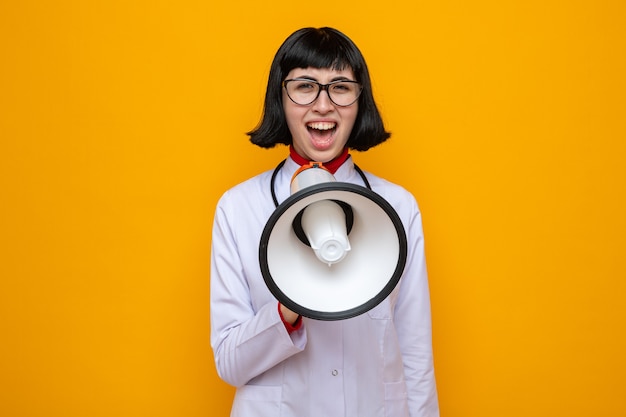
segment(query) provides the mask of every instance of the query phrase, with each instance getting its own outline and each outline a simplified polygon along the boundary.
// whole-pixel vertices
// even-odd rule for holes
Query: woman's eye
[[[340,83],[332,86],[333,91],[339,93],[345,93],[350,91],[352,86],[346,83]]]
[[[296,86],[297,90],[302,91],[312,90],[314,87],[313,83],[303,82],[301,83],[300,83]]]

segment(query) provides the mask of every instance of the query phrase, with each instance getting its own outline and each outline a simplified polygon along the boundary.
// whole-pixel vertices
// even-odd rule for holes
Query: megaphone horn
[[[404,269],[407,253],[407,241],[403,225],[398,215],[391,205],[379,195],[367,188],[358,185],[336,181],[333,175],[318,163],[312,163],[295,172],[291,182],[291,194],[271,215],[262,233],[259,250],[259,257],[262,275],[269,290],[286,307],[303,316],[320,320],[338,320],[352,317],[365,313],[383,301],[397,285]]]

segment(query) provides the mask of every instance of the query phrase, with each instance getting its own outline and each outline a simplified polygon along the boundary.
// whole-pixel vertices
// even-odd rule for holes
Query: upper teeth
[[[314,122],[316,123],[312,123],[308,124],[308,127],[319,130],[327,130],[332,129],[335,127],[335,123],[329,122]]]

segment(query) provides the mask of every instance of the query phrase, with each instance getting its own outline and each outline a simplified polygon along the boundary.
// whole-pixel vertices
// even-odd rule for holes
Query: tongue
[[[326,130],[310,129],[311,136],[314,146],[321,148],[326,147],[332,142],[332,138],[334,130],[332,129]]]

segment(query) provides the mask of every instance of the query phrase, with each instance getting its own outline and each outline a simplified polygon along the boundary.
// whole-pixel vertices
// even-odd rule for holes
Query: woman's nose
[[[334,110],[334,106],[330,98],[327,89],[320,92],[318,97],[313,104],[314,110],[324,113]]]

